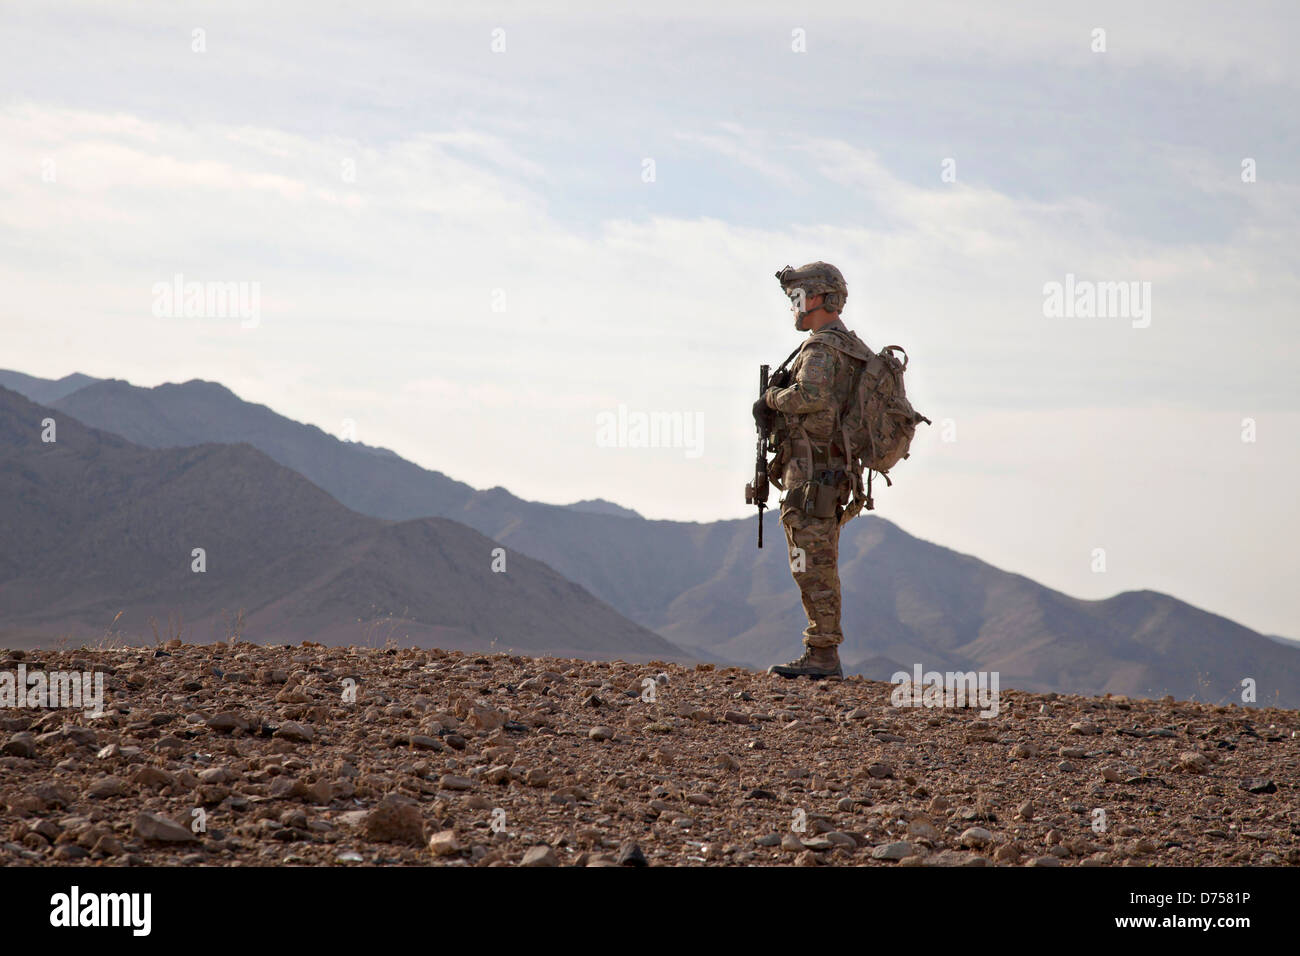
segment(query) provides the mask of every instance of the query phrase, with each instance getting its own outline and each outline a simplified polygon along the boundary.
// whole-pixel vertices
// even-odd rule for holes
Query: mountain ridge
[[[634,621],[682,647],[761,667],[796,655],[804,621],[781,548],[754,549],[752,518],[688,523],[611,515],[525,501],[499,487],[482,491],[411,463],[363,454],[327,434],[243,401],[223,386],[200,397],[186,385],[151,388],[88,385],[55,403],[56,408],[132,438],[181,444],[202,439],[246,439],[276,460],[302,473],[353,509],[386,518],[435,513],[469,525],[503,545],[542,560]],[[1155,591],[1141,590],[1094,601],[1074,598],[960,552],[913,537],[881,517],[868,514],[845,526],[841,541],[845,641],[840,654],[848,667],[880,679],[883,662],[921,663],[927,669],[997,669],[1026,690],[1184,697],[1205,692],[1206,681],[1220,698],[1240,693],[1241,680],[1255,678],[1262,690],[1300,704],[1300,648],[1288,647],[1229,620]],[[768,540],[781,541],[777,515],[766,514]]]
[[[518,553],[502,553],[503,571],[493,570],[500,546],[468,526],[437,516],[395,522],[357,514],[296,472],[273,461],[249,443],[217,443],[148,450],[0,387],[0,536],[7,542],[0,568],[0,637],[31,644],[40,634],[95,639],[112,620],[124,634],[147,634],[152,619],[183,618],[192,633],[223,639],[244,612],[242,633],[264,640],[307,639],[330,644],[355,643],[378,621],[411,643],[444,647],[578,650],[597,657],[625,655],[692,659],[662,637],[628,620],[544,563]],[[57,424],[55,442],[42,442],[40,421],[53,415]]]

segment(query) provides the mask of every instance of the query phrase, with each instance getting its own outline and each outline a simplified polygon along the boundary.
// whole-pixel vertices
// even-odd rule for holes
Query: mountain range
[[[188,639],[213,641],[234,634],[263,641],[386,645],[390,639],[408,645],[525,651],[558,648],[570,656],[652,658],[685,656],[666,640],[629,620],[538,560],[502,551],[499,545],[463,524],[435,516],[396,522],[359,514],[245,442],[159,449],[141,447],[0,387],[0,637],[14,646],[147,635],[157,626],[169,638],[181,629]],[[42,423],[54,418],[53,441],[46,441]]]
[[[670,645],[665,654],[762,666],[797,655],[803,616],[782,547],[755,548],[753,519],[703,523],[650,520],[606,500],[553,505],[523,500],[500,487],[479,490],[382,449],[345,441],[240,398],[220,384],[198,381],[144,388],[117,380],[41,379],[0,372],[0,384],[46,396],[53,411],[156,452],[244,442],[356,513],[394,523],[437,517],[471,528],[515,553],[532,557]],[[1300,707],[1300,646],[1287,645],[1165,594],[1139,590],[1096,601],[1076,599],[942,546],[915,538],[885,519],[869,514],[845,526],[841,544],[845,669],[883,680],[920,662],[924,670],[998,671],[1003,686],[1039,691],[1239,700],[1243,679],[1257,681],[1259,701]],[[782,541],[775,514],[767,514],[765,534],[769,541]],[[310,604],[298,603],[294,614],[306,614]]]

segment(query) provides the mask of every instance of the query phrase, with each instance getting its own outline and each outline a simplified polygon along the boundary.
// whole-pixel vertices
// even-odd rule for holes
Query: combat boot
[[[774,665],[767,670],[769,674],[790,678],[796,678],[802,676],[813,678],[842,677],[842,670],[836,647],[806,647],[804,654],[799,658],[784,665]]]

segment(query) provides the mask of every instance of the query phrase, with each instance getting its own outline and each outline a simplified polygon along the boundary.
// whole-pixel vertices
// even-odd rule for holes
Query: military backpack
[[[909,455],[911,442],[920,423],[931,424],[930,419],[915,410],[906,396],[904,378],[909,356],[901,346],[888,345],[876,353],[851,332],[846,336],[841,333],[818,336],[818,340],[849,357],[854,367],[853,384],[839,409],[835,426],[853,484],[853,495],[841,518],[841,525],[865,509],[875,509],[871,488],[873,474],[878,473],[892,486],[889,470]],[[787,363],[802,350],[802,345],[787,359]]]

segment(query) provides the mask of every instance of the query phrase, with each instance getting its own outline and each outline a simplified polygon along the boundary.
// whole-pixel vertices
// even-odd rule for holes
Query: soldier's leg
[[[787,540],[792,575],[799,588],[808,623],[803,633],[803,643],[809,647],[834,648],[844,640],[840,623],[841,595],[837,563],[838,555],[839,521],[835,518],[815,518],[799,510],[783,508],[781,517]]]

